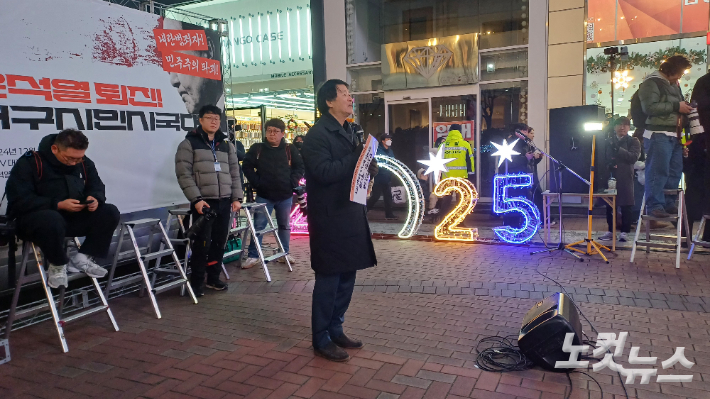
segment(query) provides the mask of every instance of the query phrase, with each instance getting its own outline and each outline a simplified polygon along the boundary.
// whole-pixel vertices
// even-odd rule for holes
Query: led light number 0
[[[478,194],[476,188],[470,181],[460,178],[446,178],[436,185],[434,192],[437,196],[441,197],[456,192],[460,198],[455,208],[447,214],[439,225],[435,228],[435,238],[440,240],[463,241],[475,241],[478,237],[478,230],[475,228],[464,228],[458,226],[464,221],[465,217],[473,211],[478,199]]]

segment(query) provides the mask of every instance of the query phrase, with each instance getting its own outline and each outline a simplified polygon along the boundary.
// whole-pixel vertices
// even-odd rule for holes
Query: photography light
[[[584,123],[584,130],[587,131],[599,131],[603,130],[603,124],[600,122],[586,122],[588,123]]]

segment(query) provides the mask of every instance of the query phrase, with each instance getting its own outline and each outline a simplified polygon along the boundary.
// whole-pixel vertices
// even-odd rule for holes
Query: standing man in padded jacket
[[[231,213],[240,210],[243,196],[238,159],[234,146],[227,140],[227,136],[219,129],[221,118],[221,110],[212,104],[201,107],[199,114],[200,126],[188,133],[178,147],[175,159],[175,171],[180,186],[191,205],[191,211],[194,216],[203,215],[208,208],[217,215],[206,228],[202,229],[193,244],[190,265],[192,270],[191,283],[196,296],[204,296],[205,272],[207,276],[206,287],[219,291],[228,289],[227,283],[220,281],[221,267],[228,232]]]

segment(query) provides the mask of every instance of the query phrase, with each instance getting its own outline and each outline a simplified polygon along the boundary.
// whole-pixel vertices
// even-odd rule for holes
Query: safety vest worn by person
[[[444,147],[444,159],[451,158],[456,159],[446,164],[449,172],[442,173],[441,179],[449,177],[467,178],[469,174],[474,174],[475,170],[474,155],[469,142],[465,141],[462,136],[460,131],[456,130],[450,130],[446,139],[442,144]]]

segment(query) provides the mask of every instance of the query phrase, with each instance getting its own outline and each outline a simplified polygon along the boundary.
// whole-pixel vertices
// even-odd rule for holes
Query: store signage
[[[277,73],[271,74],[271,78],[277,78],[294,77],[312,75],[314,71],[310,70],[303,70],[305,71],[300,71],[284,73]]]
[[[410,49],[403,60],[413,67],[416,71],[427,79],[431,78],[436,73],[450,60],[453,53],[449,48],[442,44],[431,46],[417,47]]]
[[[475,139],[473,132],[474,130],[474,121],[454,121],[450,122],[433,122],[434,132],[434,141],[441,137],[447,137],[451,124],[457,124],[461,125],[461,133],[464,140],[470,141]]]
[[[272,79],[308,75],[312,73],[289,75],[297,71],[312,70],[312,39],[310,2],[306,0],[271,0],[267,2],[260,0],[222,0],[203,2],[181,6],[176,8],[227,20],[227,35],[229,39],[229,46],[225,45],[223,49],[223,66],[231,66],[231,78],[234,83],[261,81]]]
[[[479,82],[478,59],[478,34],[468,34],[405,42],[384,44],[381,48],[382,54],[382,63],[383,89],[388,90],[468,84]]]

